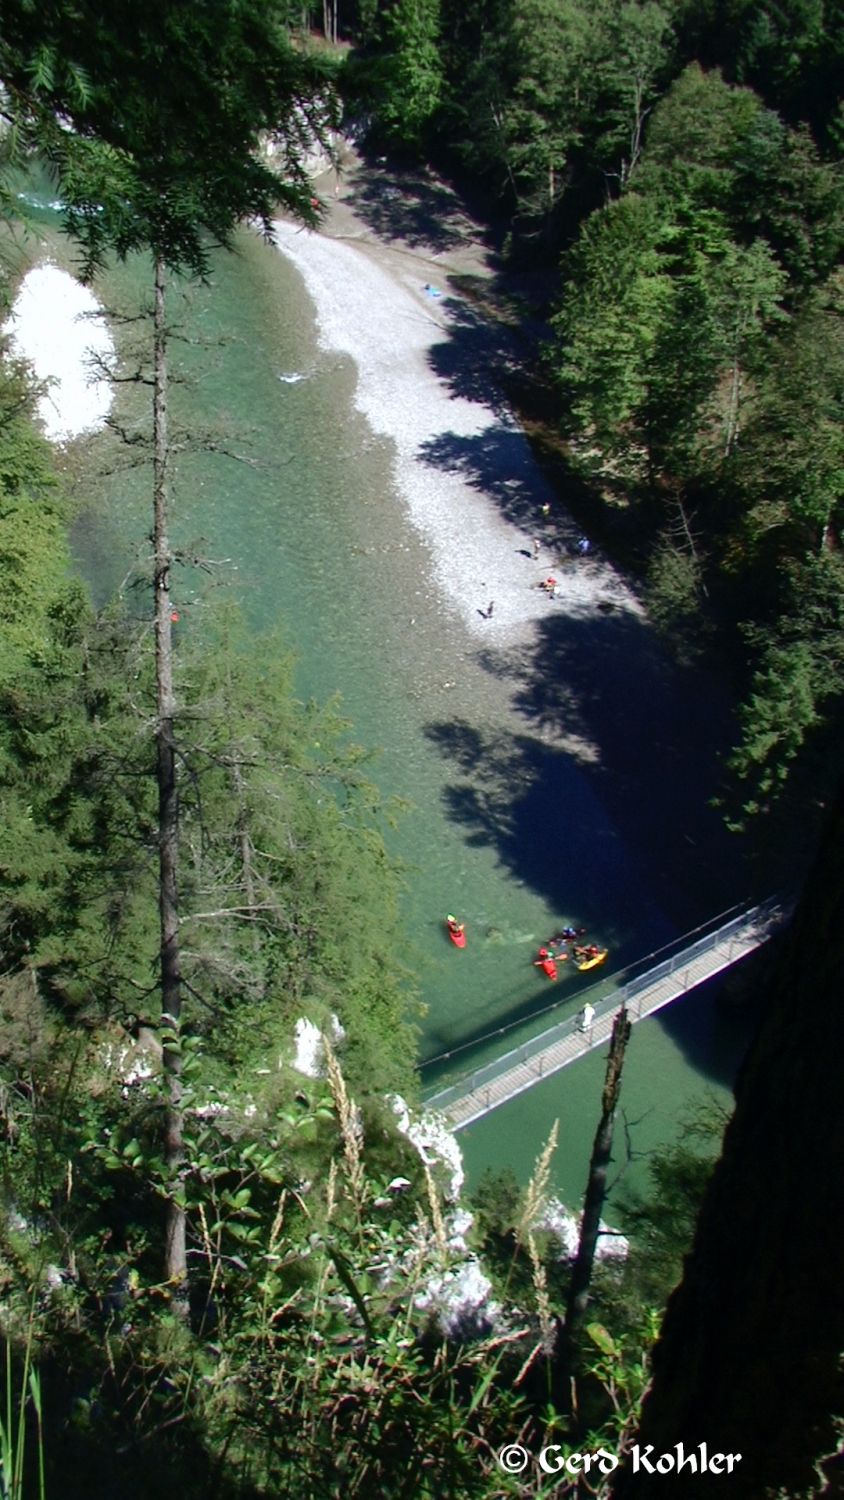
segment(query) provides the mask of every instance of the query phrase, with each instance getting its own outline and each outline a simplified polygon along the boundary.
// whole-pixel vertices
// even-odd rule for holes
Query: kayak
[[[608,950],[602,950],[595,955],[585,960],[578,962],[577,967],[579,971],[587,971],[603,963],[606,959],[608,955]]]
[[[466,935],[464,930],[460,927],[453,927],[450,922],[446,921],[446,928],[449,938],[458,948],[463,949],[466,945]]]
[[[553,954],[543,947],[539,951],[538,957],[534,962],[535,966],[540,967],[549,979],[556,980],[558,975],[557,963]]]

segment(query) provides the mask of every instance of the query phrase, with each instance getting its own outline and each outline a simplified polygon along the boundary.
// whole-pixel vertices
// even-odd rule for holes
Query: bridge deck
[[[634,1023],[652,1014],[741,959],[765,942],[782,916],[780,908],[757,907],[637,978],[606,995],[595,1003],[595,1015],[588,1030],[579,1029],[576,1017],[570,1016],[535,1039],[455,1085],[426,1099],[426,1108],[443,1110],[451,1128],[457,1132],[608,1041],[619,1006],[626,1001],[629,1018]]]

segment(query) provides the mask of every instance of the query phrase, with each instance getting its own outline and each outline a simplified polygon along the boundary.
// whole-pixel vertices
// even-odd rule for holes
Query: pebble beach
[[[357,373],[355,403],[374,433],[393,444],[395,486],[431,556],[436,587],[470,633],[499,648],[525,644],[549,610],[580,616],[609,608],[643,613],[634,592],[615,570],[595,555],[559,563],[579,534],[559,497],[551,494],[520,427],[501,402],[465,398],[437,369],[448,362],[440,357],[461,321],[461,296],[449,284],[450,258],[418,253],[411,245],[380,239],[356,212],[353,198],[329,203],[325,223],[315,232],[283,219],[275,224],[277,248],[298,268],[315,308],[321,348],[350,356]],[[529,530],[506,516],[508,488],[520,496],[520,512],[528,514]],[[549,576],[558,580],[553,594],[538,586]]]

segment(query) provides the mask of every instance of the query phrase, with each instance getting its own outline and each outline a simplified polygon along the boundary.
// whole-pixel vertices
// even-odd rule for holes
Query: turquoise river
[[[172,389],[173,427],[208,433],[232,455],[188,450],[175,462],[175,541],[217,562],[211,575],[189,568],[175,575],[182,631],[199,629],[209,589],[233,589],[256,631],[277,630],[295,654],[300,697],[339,697],[356,739],[379,752],[372,773],[383,792],[406,804],[389,844],[406,868],[405,942],[399,960],[415,974],[421,1062],[464,1049],[424,1070],[429,1085],[489,1056],[503,1043],[488,1035],[515,1020],[510,1044],[539,1029],[537,1014],[555,1000],[577,1010],[582,977],[568,973],[554,990],[531,964],[537,945],[564,921],[577,922],[611,947],[613,968],[638,958],[752,893],[707,804],[716,752],[726,733],[727,709],[715,682],[680,677],[655,648],[644,625],[609,615],[545,634],[531,654],[509,670],[480,651],[458,616],[429,588],[430,559],[395,487],[390,444],[374,437],[353,404],[356,372],[351,360],[318,347],[314,311],[298,273],[279,252],[244,233],[236,255],[219,256],[209,286],[193,287],[172,302],[193,342],[172,347],[190,379]],[[711,992],[700,992],[635,1028],[627,1062],[617,1167],[632,1147],[623,1187],[642,1185],[648,1151],[674,1136],[685,1106],[707,1091],[726,1102],[748,1024]],[[561,1120],[555,1183],[568,1202],[579,1202],[598,1110],[604,1057],[597,1052],[491,1115],[461,1136],[470,1184],[489,1166],[511,1166],[524,1182],[555,1118]],[[144,556],[149,529],[147,473],[125,472],[116,507],[100,438],[70,462],[86,498],[73,538],[78,562],[100,603]],[[128,308],[148,290],[148,269],[139,263],[106,273],[96,289],[107,306]],[[567,754],[542,726],[563,703],[599,750],[590,759]],[[72,261],[45,218],[42,247],[26,244],[25,257]],[[469,946],[460,954],[443,937],[445,910],[456,910],[468,924]]]

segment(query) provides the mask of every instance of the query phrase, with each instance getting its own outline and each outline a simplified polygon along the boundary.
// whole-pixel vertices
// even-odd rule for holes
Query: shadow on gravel
[[[575,565],[573,556],[575,539],[581,534],[581,529],[567,509],[553,505],[553,492],[538,468],[522,431],[502,412],[499,422],[470,437],[447,432],[420,445],[419,456],[422,461],[446,473],[459,475],[475,490],[494,501],[503,517],[515,525],[541,537],[544,543],[559,552],[559,567]],[[571,491],[573,506],[582,503],[582,485],[572,476]]]
[[[475,436],[466,437],[451,433],[444,433],[422,444],[419,453],[421,459],[430,466],[452,474],[458,474],[471,486],[494,501],[507,519],[521,526],[531,526],[546,496],[537,492],[537,472],[521,430],[502,422]]]
[[[479,492],[494,501],[505,520],[541,537],[545,544],[558,550],[562,559],[572,550],[575,539],[583,533],[583,522],[575,518],[590,514],[590,493],[583,481],[559,460],[555,463],[554,482],[539,466],[523,432],[510,415],[497,383],[497,376],[479,359],[474,367],[468,364],[452,383],[456,393],[495,407],[497,421],[472,437],[446,431],[420,445],[419,458],[433,468],[457,475]],[[456,371],[465,355],[458,356],[454,345],[438,345],[432,351],[444,364],[454,358]]]
[[[505,324],[491,320],[469,302],[450,297],[442,301],[449,314],[447,337],[429,350],[428,362],[434,374],[447,384],[452,395],[472,402],[481,403],[501,418],[510,410],[506,393],[506,381],[519,366],[526,353],[524,341],[520,341],[516,330]]]
[[[414,250],[436,252],[452,251],[478,242],[479,228],[468,216],[456,192],[422,168],[399,168],[378,160],[370,166],[365,162],[355,170],[348,182],[347,199],[351,206],[375,234],[387,241],[401,240]]]

